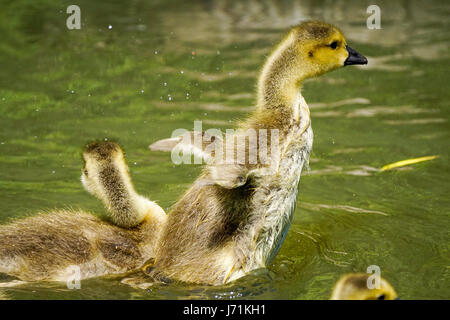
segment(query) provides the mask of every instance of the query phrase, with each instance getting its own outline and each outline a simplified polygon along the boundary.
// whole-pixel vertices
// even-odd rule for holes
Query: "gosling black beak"
[[[350,47],[346,45],[346,48],[348,52],[348,58],[345,60],[344,65],[344,66],[351,65],[355,65],[359,64],[360,65],[365,64],[369,63],[368,62],[367,58],[362,55],[355,50]]]

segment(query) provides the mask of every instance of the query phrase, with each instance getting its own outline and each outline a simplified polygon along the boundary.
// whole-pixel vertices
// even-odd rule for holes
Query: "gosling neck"
[[[258,82],[258,102],[257,100],[258,109],[267,110],[283,108],[292,108],[298,96],[302,81],[306,78],[307,70],[306,66],[302,65],[302,60],[298,56],[300,53],[295,43],[295,38],[293,34],[289,34],[286,38],[275,50],[267,60],[264,66]]]
[[[103,200],[110,211],[112,220],[118,225],[125,227],[131,227],[136,225],[144,219],[148,210],[148,205],[143,197],[142,197],[135,191],[130,179],[127,168],[122,162],[124,161],[116,158],[112,164],[103,168],[99,175],[102,186],[104,190],[104,195]]]

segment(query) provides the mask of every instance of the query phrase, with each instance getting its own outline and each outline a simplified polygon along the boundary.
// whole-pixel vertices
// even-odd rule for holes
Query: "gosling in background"
[[[398,298],[397,294],[394,289],[388,281],[382,278],[380,280],[380,288],[369,289],[367,284],[368,278],[372,275],[365,273],[352,273],[343,276],[339,279],[334,288],[331,296],[331,300],[394,300]]]
[[[66,210],[19,219],[9,224],[0,226],[0,272],[15,276],[26,281],[66,281],[72,274],[72,265],[80,266],[81,279],[110,274],[122,273],[138,268],[155,255],[155,246],[166,221],[166,214],[159,206],[136,193],[128,175],[128,168],[124,160],[123,152],[117,144],[109,142],[101,142],[88,145],[83,154],[85,165],[82,176],[82,181],[87,190],[102,200],[106,206],[113,222],[104,221],[93,215],[80,211],[70,211]]]

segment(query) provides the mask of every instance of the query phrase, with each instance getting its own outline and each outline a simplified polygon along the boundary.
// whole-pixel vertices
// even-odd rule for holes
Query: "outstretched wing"
[[[208,169],[208,175],[204,176],[198,183],[211,184],[216,184],[228,189],[236,188],[245,184],[247,180],[248,170],[246,166],[234,163],[228,163],[222,159],[222,155],[218,155],[217,152],[225,153],[227,148],[221,136],[209,134],[208,132],[191,131],[178,136],[157,141],[149,146],[150,150],[154,151],[173,152],[181,152],[185,155],[193,155],[204,160],[208,164],[212,164]],[[215,156],[221,157],[217,160]]]
[[[178,152],[182,152],[184,154],[190,154],[202,159],[207,163],[210,163],[213,159],[215,149],[217,145],[222,143],[222,138],[215,135],[212,135],[206,132],[192,131],[178,136],[157,141],[149,146],[149,150],[156,151],[170,152],[174,150]]]

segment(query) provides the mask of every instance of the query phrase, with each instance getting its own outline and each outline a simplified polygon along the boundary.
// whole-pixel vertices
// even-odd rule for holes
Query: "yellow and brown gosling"
[[[229,163],[213,161],[208,164],[199,177],[170,211],[168,221],[158,246],[155,263],[147,273],[154,278],[163,277],[189,282],[217,285],[234,280],[253,270],[266,267],[275,256],[286,236],[296,204],[299,180],[303,168],[307,164],[312,147],[313,139],[309,109],[300,92],[301,84],[305,80],[347,65],[367,63],[367,59],[349,47],[341,31],[332,25],[321,22],[305,22],[291,29],[267,60],[262,70],[258,83],[258,93],[256,110],[238,126],[243,131],[255,129],[258,141],[262,140],[261,129],[265,129],[267,141],[271,141],[271,131],[278,132],[279,145],[268,145],[268,154],[279,155],[256,163],[250,163],[247,157],[244,163],[235,162]],[[250,144],[244,143],[246,156],[252,151],[259,155],[259,150],[250,150]],[[155,143],[159,150],[164,150],[164,143]],[[163,140],[173,142],[176,138]],[[225,139],[237,138],[233,136]]]
[[[331,296],[331,300],[394,300],[398,298],[397,294],[394,289],[388,281],[382,278],[380,280],[380,284],[379,288],[370,289],[368,285],[368,280],[371,274],[363,273],[352,273],[343,276],[339,279],[334,288]]]
[[[0,226],[0,272],[12,275],[26,281],[46,280],[51,281],[65,281],[73,276],[73,266],[79,266],[81,279],[104,275],[121,273],[138,268],[155,256],[155,247],[166,220],[165,212],[154,203],[136,194],[130,180],[122,151],[118,145],[110,142],[101,142],[88,145],[83,154],[85,164],[82,181],[85,187],[104,202],[111,216],[112,224],[93,215],[80,211],[61,211],[38,215],[14,221],[9,224]]]

